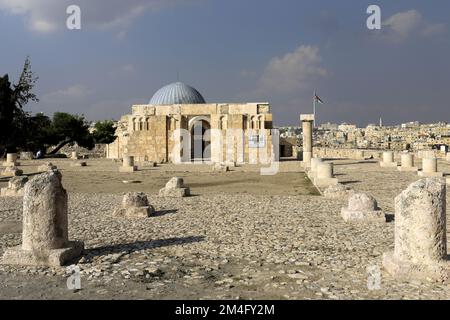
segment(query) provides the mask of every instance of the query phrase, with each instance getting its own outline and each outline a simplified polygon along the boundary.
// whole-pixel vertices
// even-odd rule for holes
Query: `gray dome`
[[[163,87],[155,93],[151,99],[149,104],[156,105],[161,105],[184,104],[204,104],[206,103],[204,99],[200,93],[195,89],[185,84],[180,82],[176,82]]]

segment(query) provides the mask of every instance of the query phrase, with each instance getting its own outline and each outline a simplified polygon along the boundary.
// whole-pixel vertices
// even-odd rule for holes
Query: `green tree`
[[[0,78],[0,154],[4,155],[5,152],[16,150],[24,140],[24,136],[26,129],[26,120],[28,115],[23,109],[26,104],[30,101],[38,101],[36,95],[32,92],[38,78],[34,76],[31,67],[30,59],[27,56],[18,83],[12,85],[7,74]]]
[[[57,112],[53,116],[52,124],[49,133],[48,142],[57,147],[49,153],[51,154],[55,154],[66,145],[76,143],[81,147],[89,149],[93,149],[95,145],[93,136],[89,133],[89,124],[83,116],[73,115],[66,113]]]
[[[104,121],[101,121],[96,123],[94,127],[94,130],[92,134],[95,142],[97,144],[109,144],[115,141],[116,138],[115,133],[116,127],[114,121],[108,120]]]

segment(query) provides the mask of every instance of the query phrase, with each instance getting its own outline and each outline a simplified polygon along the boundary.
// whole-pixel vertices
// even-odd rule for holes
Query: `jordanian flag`
[[[320,104],[324,104],[323,100],[316,94],[315,93],[314,100],[314,101]]]

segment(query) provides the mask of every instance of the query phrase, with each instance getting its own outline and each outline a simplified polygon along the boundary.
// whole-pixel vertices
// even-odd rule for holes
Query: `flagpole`
[[[313,102],[313,113],[314,117],[313,124],[313,128],[315,128],[316,120],[316,91],[314,91]]]

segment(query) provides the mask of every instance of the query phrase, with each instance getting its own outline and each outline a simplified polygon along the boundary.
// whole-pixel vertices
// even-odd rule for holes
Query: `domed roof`
[[[151,99],[149,104],[156,105],[161,105],[184,104],[204,104],[206,103],[204,99],[200,93],[195,89],[185,84],[180,82],[176,82],[163,87],[156,92]]]

